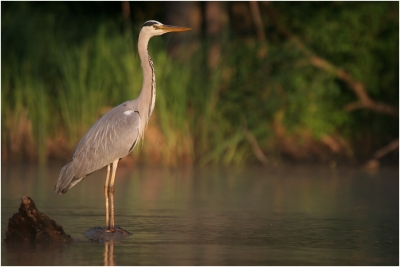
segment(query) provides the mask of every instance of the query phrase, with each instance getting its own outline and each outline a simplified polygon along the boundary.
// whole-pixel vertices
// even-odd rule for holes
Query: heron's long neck
[[[153,63],[149,54],[148,53],[147,47],[149,39],[145,36],[139,35],[138,50],[141,62],[143,73],[143,83],[142,87],[141,92],[138,99],[139,101],[139,111],[140,115],[144,121],[145,124],[147,124],[155,105],[156,95],[156,87],[155,72]]]

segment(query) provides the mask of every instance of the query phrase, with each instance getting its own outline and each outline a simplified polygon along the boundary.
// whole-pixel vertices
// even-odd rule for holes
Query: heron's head
[[[142,32],[144,33],[150,37],[155,36],[161,35],[170,32],[181,32],[191,30],[191,28],[176,26],[169,25],[165,25],[157,21],[153,20],[148,20],[150,21],[145,22],[142,27],[141,30],[141,34]]]

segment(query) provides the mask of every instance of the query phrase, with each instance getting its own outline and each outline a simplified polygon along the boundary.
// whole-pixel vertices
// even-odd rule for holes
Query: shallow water
[[[18,210],[20,199],[24,195],[29,195],[35,202],[39,210],[47,214],[64,228],[76,241],[68,245],[7,245],[2,240],[1,265],[399,265],[399,169],[387,169],[371,174],[351,169],[331,169],[324,167],[310,167],[288,166],[277,168],[215,168],[172,170],[157,168],[118,168],[115,189],[116,224],[133,234],[121,240],[103,243],[90,242],[83,235],[85,231],[94,226],[104,226],[105,216],[103,189],[105,178],[105,170],[94,173],[62,196],[55,195],[53,188],[62,165],[54,164],[48,168],[40,169],[32,165],[8,165],[2,164],[2,214],[1,223],[3,240],[9,218]]]

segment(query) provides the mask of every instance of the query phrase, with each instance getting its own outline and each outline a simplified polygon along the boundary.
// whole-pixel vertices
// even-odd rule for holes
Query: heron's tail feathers
[[[60,195],[65,193],[72,187],[84,178],[77,179],[73,170],[74,169],[73,165],[73,161],[71,161],[62,168],[59,175],[57,182],[54,189],[56,193]]]

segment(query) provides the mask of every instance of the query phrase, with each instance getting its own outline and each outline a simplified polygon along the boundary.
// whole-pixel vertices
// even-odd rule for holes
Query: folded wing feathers
[[[106,166],[115,160],[126,156],[139,138],[140,117],[138,112],[127,112],[126,105],[121,104],[108,112],[92,126],[79,143],[69,163],[64,166],[61,171],[54,191],[60,194],[64,193],[69,189],[91,173]]]

